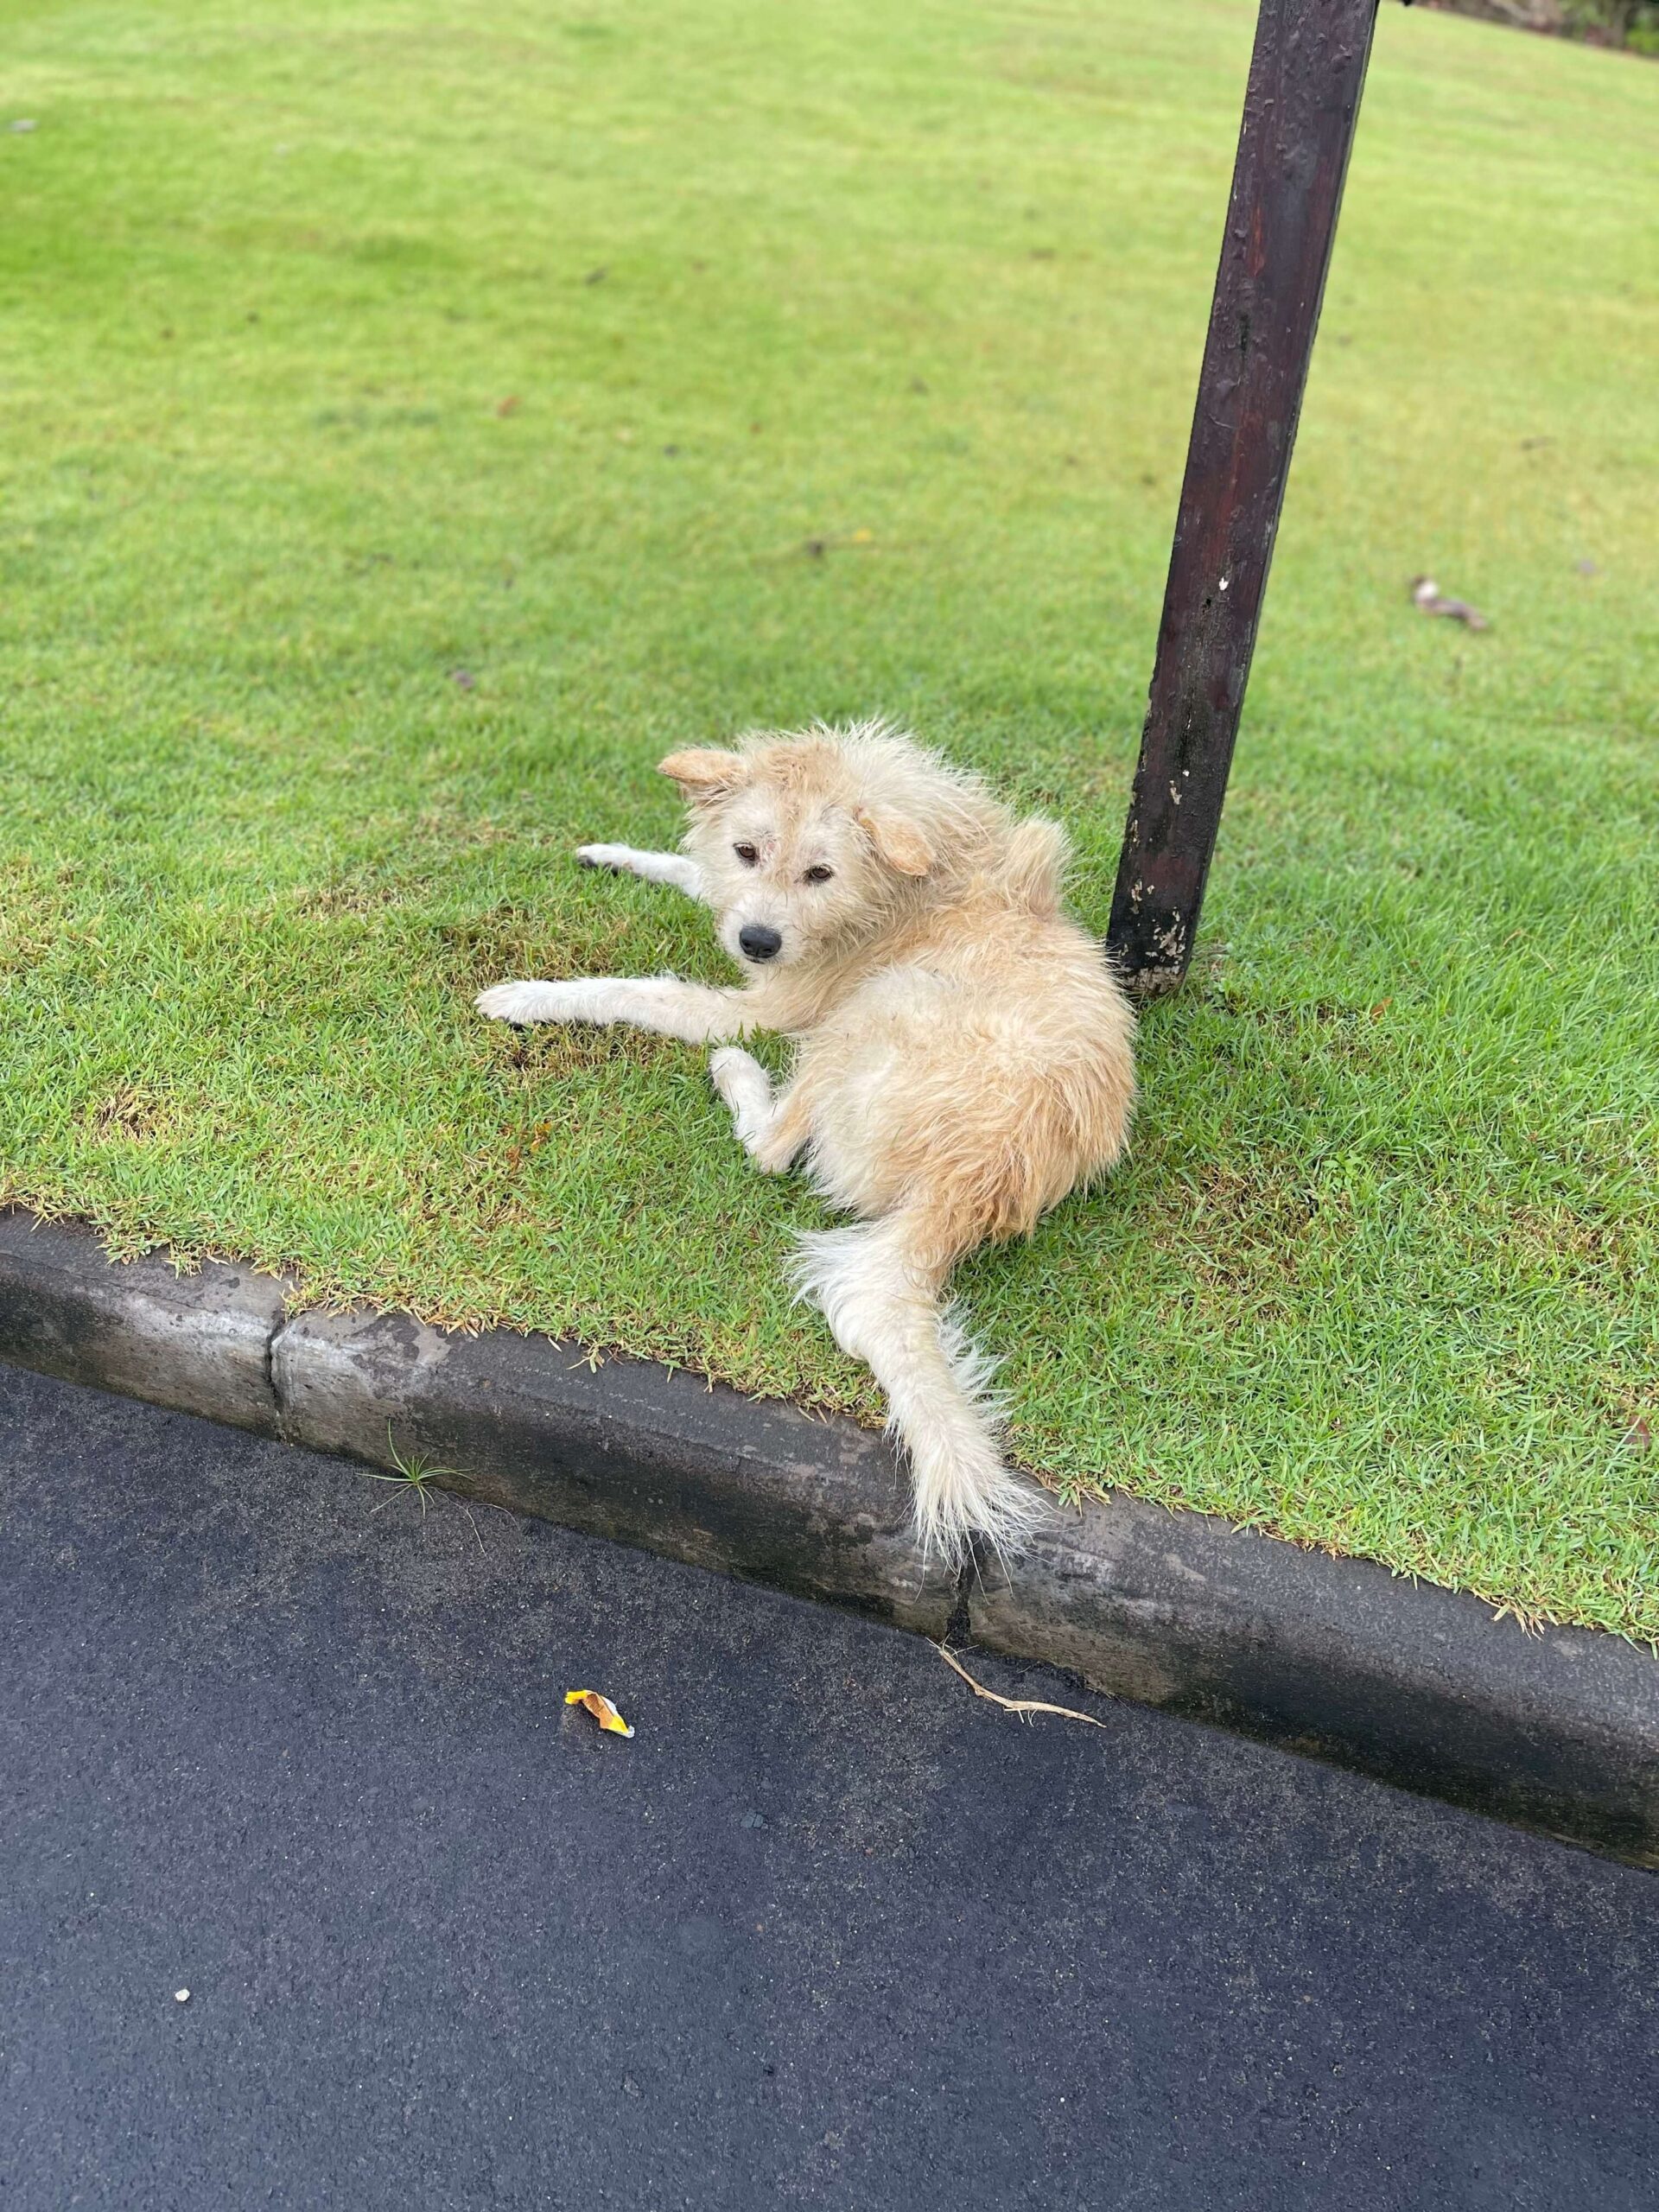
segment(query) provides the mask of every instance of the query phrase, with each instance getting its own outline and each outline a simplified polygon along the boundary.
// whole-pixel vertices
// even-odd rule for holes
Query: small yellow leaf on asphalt
[[[594,1689],[578,1689],[569,1690],[564,1697],[566,1705],[581,1704],[593,1715],[602,1729],[630,1739],[635,1732],[623,1719],[609,1699]]]

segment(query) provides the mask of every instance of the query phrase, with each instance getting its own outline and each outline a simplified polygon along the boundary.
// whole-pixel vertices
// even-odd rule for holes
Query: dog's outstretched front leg
[[[808,1132],[807,1118],[797,1087],[775,1098],[770,1079],[761,1064],[742,1048],[726,1045],[710,1056],[709,1068],[714,1084],[732,1111],[735,1134],[764,1173],[780,1173],[786,1171],[804,1144]]]
[[[653,978],[585,978],[558,982],[506,982],[484,990],[475,1001],[478,1010],[487,1016],[517,1025],[569,1020],[601,1025],[620,1023],[696,1045],[744,1033],[743,993],[683,982],[671,976]]]
[[[623,844],[594,843],[576,849],[576,860],[586,868],[631,874],[650,881],[669,884],[693,899],[701,899],[702,893],[701,874],[695,862],[680,855],[638,849]]]

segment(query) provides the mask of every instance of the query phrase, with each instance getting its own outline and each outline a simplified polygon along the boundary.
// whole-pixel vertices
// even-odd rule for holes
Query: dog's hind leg
[[[669,884],[693,899],[701,899],[702,893],[701,874],[695,862],[681,855],[638,849],[623,844],[594,843],[577,848],[575,856],[581,866],[617,874],[628,873],[650,881]]]
[[[805,1141],[809,1130],[809,1116],[799,1084],[793,1084],[780,1096],[775,1096],[767,1072],[752,1055],[740,1047],[726,1046],[710,1056],[711,1079],[732,1112],[735,1134],[764,1173],[781,1173],[788,1168]]]
[[[684,982],[670,976],[652,978],[582,978],[559,982],[516,981],[500,983],[480,993],[475,1001],[478,1010],[488,1017],[518,1025],[552,1021],[627,1025],[697,1045],[744,1033],[744,993]]]

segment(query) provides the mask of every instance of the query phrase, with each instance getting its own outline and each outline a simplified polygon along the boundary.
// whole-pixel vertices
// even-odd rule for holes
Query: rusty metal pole
[[[1128,988],[1147,998],[1178,988],[1192,953],[1238,726],[1373,34],[1377,0],[1262,0],[1140,754],[1107,939]]]

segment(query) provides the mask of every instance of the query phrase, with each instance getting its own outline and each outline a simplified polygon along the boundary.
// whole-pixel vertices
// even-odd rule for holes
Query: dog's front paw
[[[741,1081],[743,1072],[758,1068],[754,1057],[741,1046],[728,1045],[719,1047],[711,1052],[708,1064],[709,1074],[715,1088],[724,1095],[735,1079]]]
[[[480,991],[474,1001],[477,1010],[488,1018],[518,1025],[550,1019],[547,1008],[548,986],[532,982],[507,981]]]
[[[726,1045],[712,1052],[708,1065],[713,1086],[735,1113],[747,1107],[752,1110],[763,1110],[771,1102],[771,1083],[764,1069],[750,1052],[738,1046]]]
[[[593,843],[575,849],[575,857],[582,867],[617,874],[630,872],[633,855],[632,848],[617,844]]]

